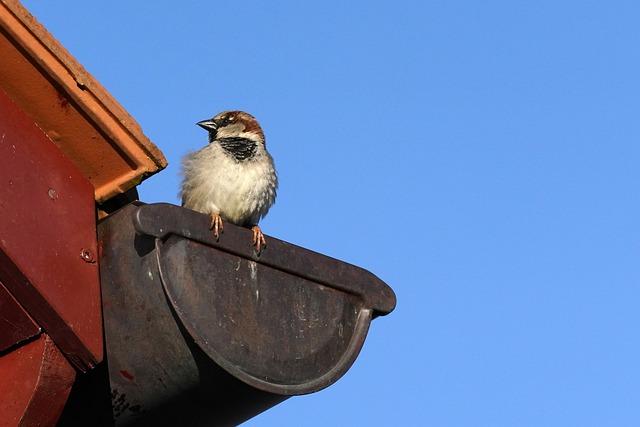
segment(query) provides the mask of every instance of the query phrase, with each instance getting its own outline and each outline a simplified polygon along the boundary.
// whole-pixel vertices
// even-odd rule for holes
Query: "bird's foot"
[[[213,233],[217,241],[218,240],[219,240],[220,233],[222,233],[224,228],[223,223],[223,221],[220,215],[216,213],[212,213],[211,216],[211,220],[210,229],[213,230]]]
[[[255,248],[258,254],[260,254],[263,247],[266,247],[266,241],[263,233],[258,225],[254,225],[251,229],[253,233],[252,244]]]

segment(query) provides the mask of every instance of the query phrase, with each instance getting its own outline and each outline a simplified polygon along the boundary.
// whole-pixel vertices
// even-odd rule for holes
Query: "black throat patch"
[[[249,139],[240,137],[229,137],[217,139],[217,141],[224,150],[233,155],[236,160],[241,161],[247,160],[254,156],[257,146],[255,142]]]

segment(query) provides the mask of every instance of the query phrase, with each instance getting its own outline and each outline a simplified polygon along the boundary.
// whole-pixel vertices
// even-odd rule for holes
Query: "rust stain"
[[[125,378],[130,381],[132,381],[134,380],[134,376],[129,372],[126,370],[119,370],[120,374]]]
[[[58,92],[57,93],[58,103],[61,108],[65,111],[68,111],[69,107],[69,101],[62,93]]]

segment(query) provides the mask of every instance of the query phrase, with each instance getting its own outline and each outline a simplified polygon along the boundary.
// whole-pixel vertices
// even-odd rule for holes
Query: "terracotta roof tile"
[[[0,56],[2,63],[0,74],[0,89],[16,102],[78,167],[94,186],[96,200],[102,202],[137,185],[140,181],[166,167],[167,163],[162,153],[143,133],[139,125],[127,112],[17,0],[0,0]]]

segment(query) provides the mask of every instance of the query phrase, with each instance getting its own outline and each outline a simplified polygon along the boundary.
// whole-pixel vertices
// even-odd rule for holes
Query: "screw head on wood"
[[[94,263],[95,262],[95,258],[93,254],[89,249],[83,248],[81,252],[80,257],[86,262],[90,263]]]

